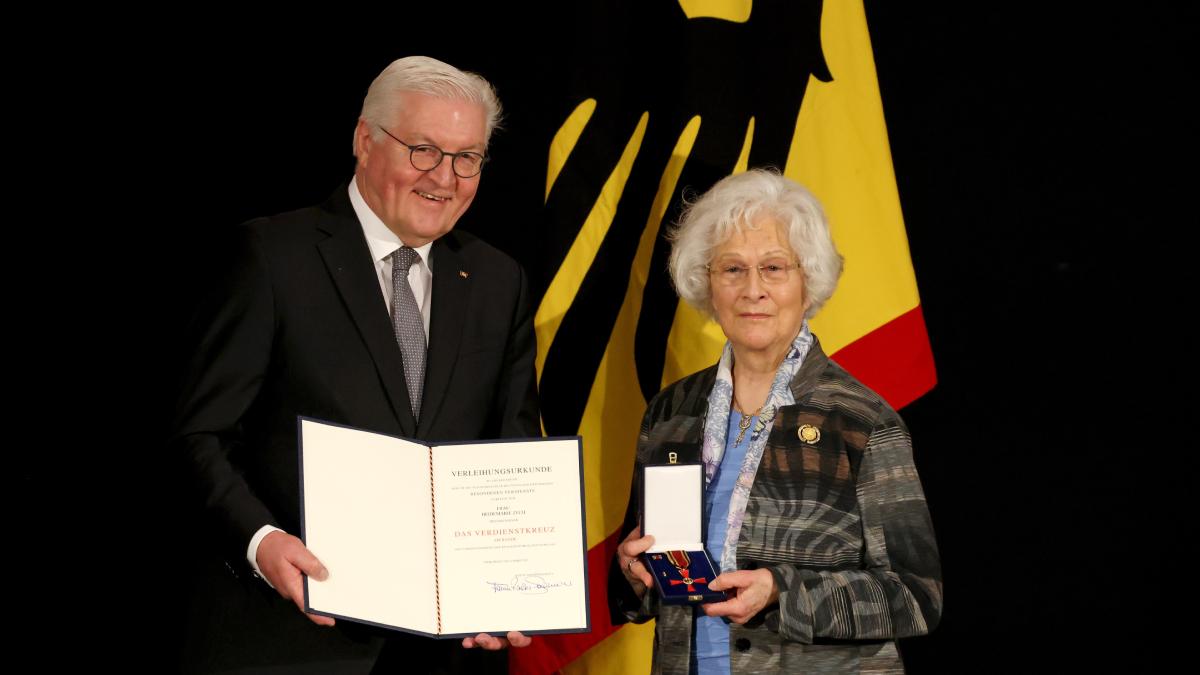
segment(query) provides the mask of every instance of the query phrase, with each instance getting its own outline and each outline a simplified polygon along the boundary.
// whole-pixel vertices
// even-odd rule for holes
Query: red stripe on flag
[[[838,363],[881,396],[895,409],[900,409],[934,387],[937,380],[933,358],[920,304],[918,306],[841,349],[832,355]]]
[[[621,627],[612,625],[607,602],[607,584],[608,572],[618,545],[619,530],[589,550],[587,556],[591,626],[591,633],[548,635],[535,636],[532,645],[521,649],[511,649],[509,653],[509,670],[512,675],[546,675],[562,668]]]

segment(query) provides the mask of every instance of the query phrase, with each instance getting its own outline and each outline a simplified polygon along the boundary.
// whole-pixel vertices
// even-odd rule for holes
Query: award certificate
[[[577,437],[429,444],[301,418],[302,540],[331,572],[326,582],[305,579],[305,611],[434,637],[463,637],[485,632],[501,635],[514,629],[526,633],[585,632],[590,630],[583,512],[581,440]]]

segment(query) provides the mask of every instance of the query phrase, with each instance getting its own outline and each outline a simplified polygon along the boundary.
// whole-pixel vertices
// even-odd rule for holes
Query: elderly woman
[[[934,535],[903,422],[888,404],[826,356],[807,322],[833,294],[842,266],[820,206],[805,188],[773,172],[756,170],[723,179],[686,210],[674,236],[669,271],[682,298],[717,321],[728,340],[717,364],[668,386],[648,404],[638,441],[634,489],[610,583],[610,605],[616,618],[640,623],[657,616],[653,673],[847,672],[902,672],[894,638],[926,634],[938,622],[941,606],[940,570]],[[705,547],[719,572],[709,588],[727,593],[725,601],[698,606],[662,605],[640,557],[654,542],[638,530],[637,483],[642,465],[667,462],[671,451],[682,461],[703,462],[706,481],[704,512]]]

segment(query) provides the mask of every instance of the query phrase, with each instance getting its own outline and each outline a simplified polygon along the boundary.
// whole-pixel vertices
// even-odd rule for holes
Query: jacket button
[[[740,638],[735,641],[735,648],[740,652],[745,652],[749,651],[751,644],[750,640],[746,638]]]

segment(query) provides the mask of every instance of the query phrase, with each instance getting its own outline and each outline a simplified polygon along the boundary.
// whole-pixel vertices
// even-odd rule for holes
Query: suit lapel
[[[428,433],[436,419],[447,392],[459,352],[472,280],[458,249],[459,245],[453,233],[449,233],[434,243],[431,253],[433,280],[431,299],[430,336],[426,368],[421,418],[418,424],[418,437],[422,438]]]
[[[327,206],[330,215],[318,226],[330,236],[318,244],[318,249],[337,288],[372,358],[404,436],[416,436],[416,425],[412,413],[403,372],[402,356],[385,306],[369,249],[344,189],[338,191]]]

